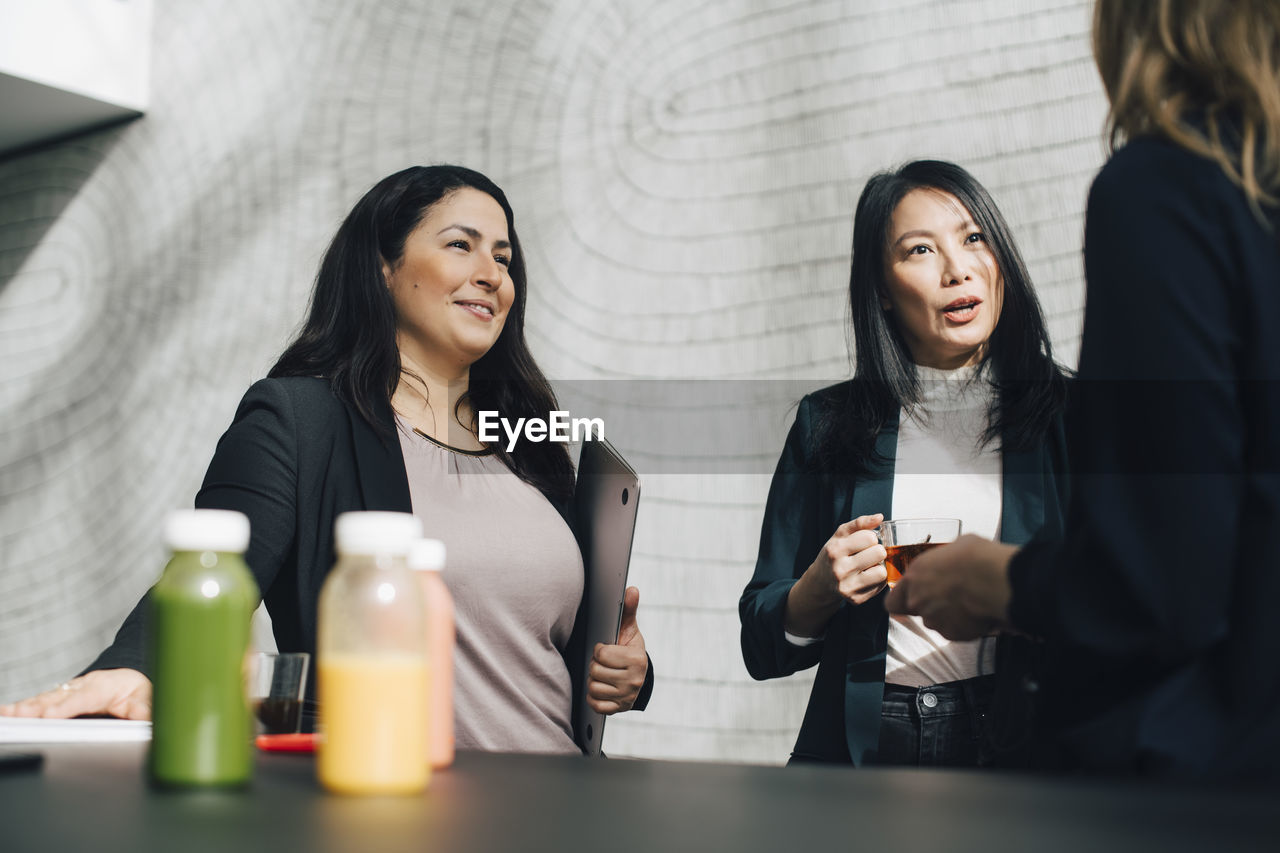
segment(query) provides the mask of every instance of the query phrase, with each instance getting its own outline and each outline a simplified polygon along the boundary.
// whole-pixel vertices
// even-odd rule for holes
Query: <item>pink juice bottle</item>
[[[453,599],[441,575],[445,564],[446,550],[442,541],[431,539],[419,539],[413,544],[409,553],[409,567],[416,570],[422,587],[426,616],[426,637],[429,683],[427,725],[427,759],[433,769],[448,767],[454,760],[453,662],[456,633]]]

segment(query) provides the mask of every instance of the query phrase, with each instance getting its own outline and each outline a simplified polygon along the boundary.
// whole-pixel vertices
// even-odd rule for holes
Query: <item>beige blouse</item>
[[[571,681],[561,651],[568,642],[583,590],[583,564],[575,538],[558,512],[536,488],[519,479],[491,452],[460,451],[438,443],[399,422],[399,431],[414,512],[423,522],[425,535],[445,542],[448,554],[443,577],[454,599],[457,617],[457,648],[455,658],[455,731],[458,750],[577,754],[571,727]]]

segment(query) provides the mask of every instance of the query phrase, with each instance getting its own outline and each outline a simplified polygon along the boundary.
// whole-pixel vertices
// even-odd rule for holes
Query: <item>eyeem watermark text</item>
[[[533,418],[519,418],[512,424],[508,419],[500,417],[498,411],[478,411],[478,439],[484,443],[498,442],[501,437],[498,431],[500,426],[507,439],[506,452],[512,453],[520,437],[536,443],[546,440],[558,442],[605,440],[604,421],[600,418],[571,418],[568,411],[555,410],[550,413],[549,419]]]

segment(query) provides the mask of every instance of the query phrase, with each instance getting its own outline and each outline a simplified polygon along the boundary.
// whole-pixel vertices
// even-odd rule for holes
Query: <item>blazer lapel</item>
[[[878,598],[859,607],[845,606],[840,613],[847,620],[848,630],[845,661],[844,704],[845,737],[851,760],[858,767],[874,760],[877,753],[883,697],[888,616]],[[835,488],[838,524],[863,515],[883,513],[886,519],[892,518],[892,497],[899,424],[896,420],[882,429],[876,440],[876,452],[885,462],[874,472],[864,476],[855,484],[846,479]]]
[[[876,440],[876,453],[886,461],[872,474],[864,475],[853,488],[837,489],[837,493],[844,491],[849,492],[843,515],[837,514],[842,523],[864,515],[883,513],[886,520],[892,519],[892,498],[898,435],[898,424],[896,420],[891,424],[887,424],[881,431]]]
[[[396,426],[389,404],[382,404],[376,412],[381,425],[391,430],[393,439],[386,440],[349,405],[345,406],[350,423],[359,483],[366,511],[412,512],[412,505],[403,455],[398,440],[394,440]]]
[[[1044,498],[1046,487],[1041,448],[1037,445],[1033,450],[1007,451],[1002,454],[1002,508],[1000,540],[1004,542],[1019,545],[1027,543],[1045,522]]]

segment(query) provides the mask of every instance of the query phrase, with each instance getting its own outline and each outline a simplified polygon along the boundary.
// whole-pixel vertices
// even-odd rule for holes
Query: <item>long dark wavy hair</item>
[[[379,413],[389,411],[391,397],[404,374],[396,342],[395,306],[382,271],[384,262],[394,268],[401,260],[407,239],[432,206],[462,188],[472,188],[490,195],[504,210],[512,252],[508,272],[514,284],[514,298],[501,333],[492,347],[470,367],[469,391],[458,403],[469,401],[474,411],[493,410],[506,419],[537,417],[544,419],[558,406],[553,390],[530,353],[525,338],[526,268],[510,205],[501,189],[479,172],[453,165],[413,166],[382,179],[359,200],[337,231],[321,262],[303,328],[270,370],[269,377],[316,376],[327,378],[336,396],[353,407],[386,440],[394,440],[393,426]],[[573,494],[574,472],[566,446],[553,442],[520,442],[511,454],[498,442],[492,450],[517,475],[556,501]]]
[[[817,426],[817,458],[824,468],[855,474],[867,473],[886,461],[875,454],[876,437],[884,427],[897,420],[899,410],[921,400],[918,373],[903,335],[881,306],[886,292],[885,261],[892,215],[903,198],[914,189],[945,191],[964,205],[990,248],[1003,278],[1003,306],[988,344],[981,369],[997,389],[982,443],[998,438],[1005,449],[1027,448],[1044,435],[1066,403],[1066,375],[1053,359],[1043,315],[1025,265],[1006,222],[987,190],[962,167],[945,161],[918,160],[893,171],[876,174],[866,184],[856,206],[849,289],[854,340],[855,380],[824,396]]]

